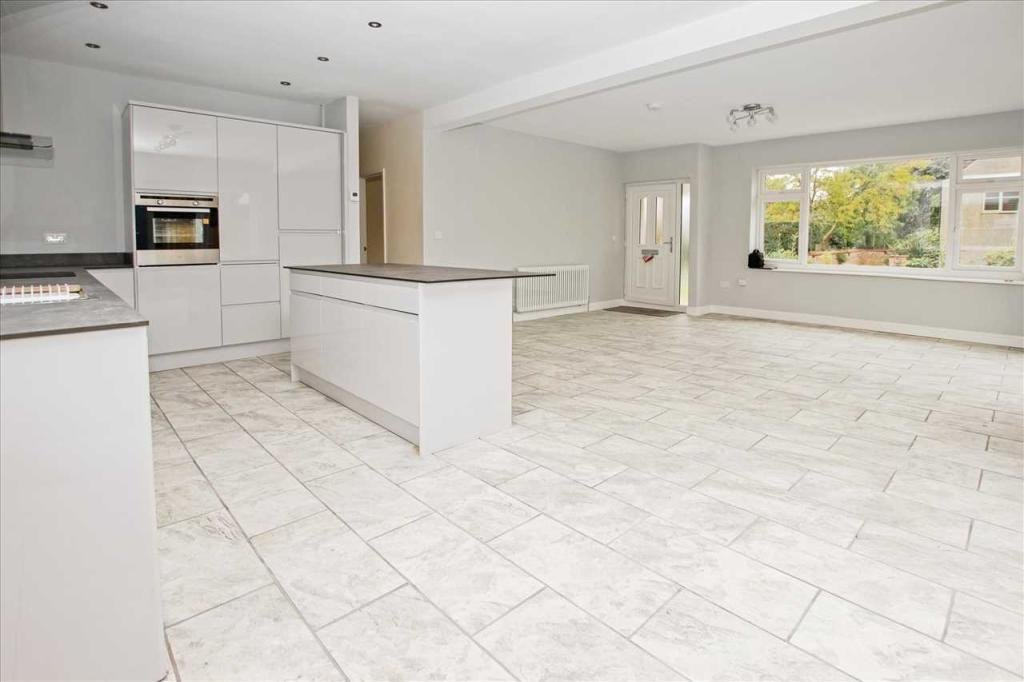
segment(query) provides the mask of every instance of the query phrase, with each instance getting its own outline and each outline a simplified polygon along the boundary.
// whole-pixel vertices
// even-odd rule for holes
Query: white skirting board
[[[289,338],[203,349],[153,355],[149,355],[149,368],[151,372],[214,363],[285,352],[289,350]]]
[[[717,305],[709,305],[698,307],[690,307],[686,312],[693,317],[711,313],[760,319],[890,333],[1019,348],[1024,348],[1024,337],[1004,334],[998,334],[968,330],[952,329],[883,321],[812,314]]]

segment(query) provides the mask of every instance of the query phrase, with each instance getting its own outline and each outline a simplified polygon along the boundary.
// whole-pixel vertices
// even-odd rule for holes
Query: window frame
[[[987,178],[963,180],[962,162],[968,158],[991,158],[1024,155],[1024,149],[1012,148],[991,149],[914,154],[759,166],[753,169],[751,213],[751,247],[764,251],[764,206],[767,201],[800,200],[800,226],[798,240],[798,258],[794,261],[765,258],[765,263],[779,270],[835,274],[914,277],[932,279],[939,278],[1005,281],[1020,281],[1024,279],[1024,222],[1018,208],[1015,266],[964,265],[959,263],[959,216],[961,195],[966,191],[1019,191],[1024,198],[1024,171],[1021,178]],[[817,265],[808,263],[810,211],[810,180],[812,169],[816,168],[939,158],[949,159],[950,172],[944,193],[940,224],[943,253],[943,265],[937,268],[878,265]],[[801,190],[766,190],[766,176],[781,173],[800,174]]]
[[[985,201],[987,201],[989,193],[997,195],[997,208],[991,210],[984,208],[983,202],[982,213],[994,214],[1013,213],[1017,213],[1019,210],[1020,193],[1012,189],[1010,190],[1000,189],[998,190],[990,190],[985,192]],[[1016,194],[1018,201],[1018,208],[1011,210],[1005,208],[1005,194]]]

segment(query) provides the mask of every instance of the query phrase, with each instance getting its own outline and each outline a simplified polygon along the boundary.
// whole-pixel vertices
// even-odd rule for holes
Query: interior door
[[[666,305],[677,305],[679,293],[678,270],[679,259],[678,254],[680,221],[679,204],[679,184],[668,183],[628,185],[626,192],[626,275],[625,298],[630,301]]]

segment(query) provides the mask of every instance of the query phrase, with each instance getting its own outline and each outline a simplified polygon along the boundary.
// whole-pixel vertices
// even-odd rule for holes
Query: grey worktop
[[[23,272],[74,272],[74,277],[37,278],[29,279],[0,279],[0,285],[71,283],[82,285],[86,298],[77,300],[52,303],[16,303],[0,306],[0,339],[7,339],[82,332],[148,325],[148,320],[131,308],[120,298],[90,275],[85,267],[71,266],[55,267],[1,268],[4,274]]]
[[[438,283],[550,276],[554,273],[544,273],[475,269],[438,266],[394,264],[326,264],[319,265],[289,266],[289,269],[325,274],[345,275],[423,283]]]

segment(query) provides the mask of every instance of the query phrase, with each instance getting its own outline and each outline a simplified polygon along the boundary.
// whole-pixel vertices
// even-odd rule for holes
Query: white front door
[[[672,183],[627,185],[626,191],[626,275],[625,298],[630,301],[666,305],[677,305],[679,293],[678,273],[679,213],[679,184]]]

